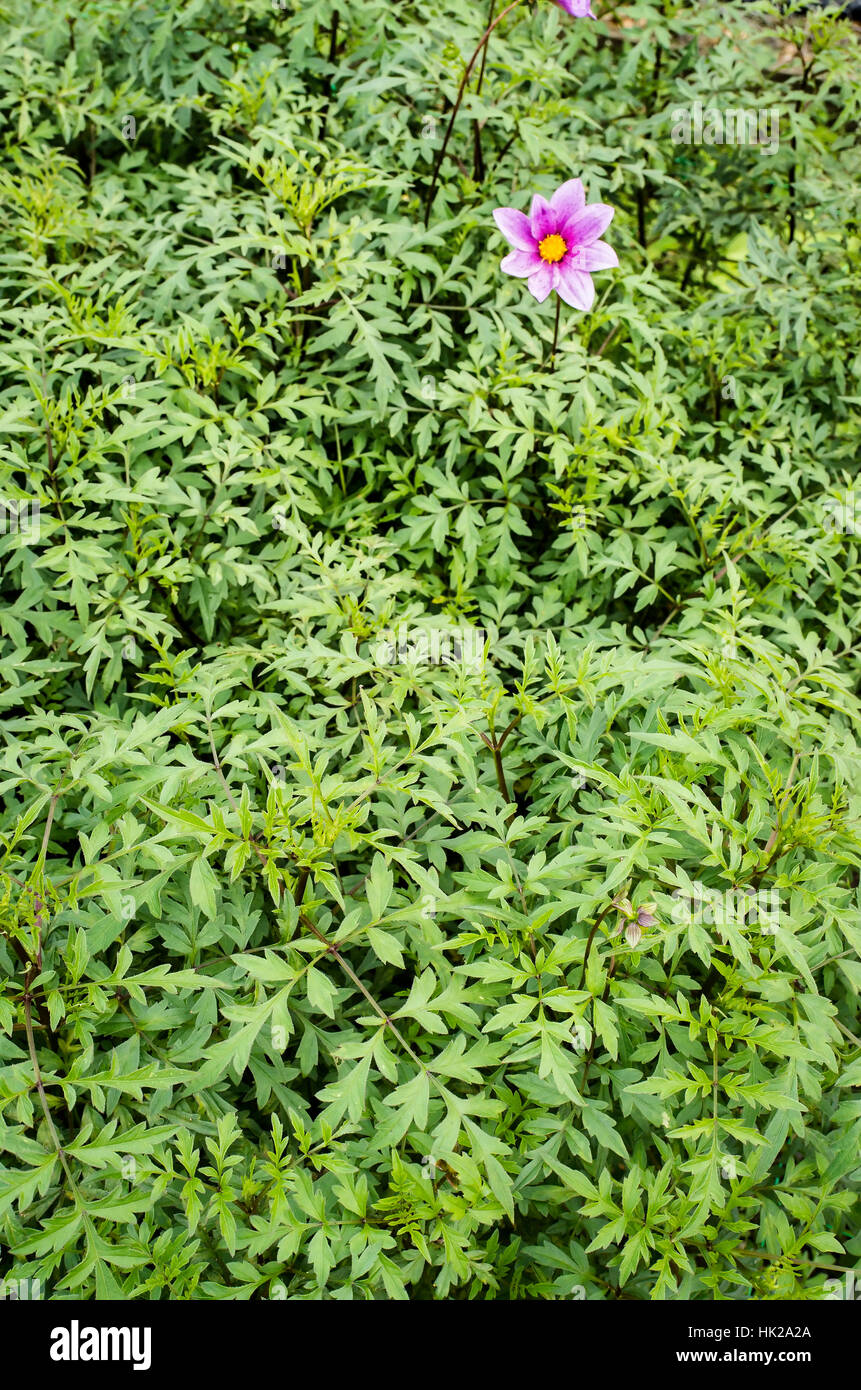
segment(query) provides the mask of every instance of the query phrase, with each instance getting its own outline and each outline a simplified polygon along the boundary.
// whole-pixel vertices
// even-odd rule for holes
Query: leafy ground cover
[[[832,9],[788,14],[764,5],[607,4],[593,20],[540,0],[499,19],[442,148],[464,67],[499,6],[238,0],[2,5],[0,309],[2,776],[0,839],[0,1274],[39,1280],[52,1298],[525,1299],[824,1298],[857,1263],[859,892],[859,544],[854,482],[860,420],[858,30]],[[616,214],[606,234],[620,265],[597,272],[589,311],[537,298],[499,263],[509,250],[492,217],[574,179]],[[755,139],[729,139],[728,112],[753,112]]]

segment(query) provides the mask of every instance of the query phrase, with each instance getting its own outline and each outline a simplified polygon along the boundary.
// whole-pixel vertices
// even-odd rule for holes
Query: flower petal
[[[570,268],[561,267],[557,292],[563,301],[573,307],[585,311],[591,308],[595,297],[594,285],[589,274],[583,271]]]
[[[493,213],[497,225],[511,245],[520,251],[535,250],[534,238],[531,232],[529,220],[524,213],[512,208],[496,208]]]
[[[550,204],[540,195],[535,195],[532,200],[529,217],[532,234],[535,241],[540,241],[545,237],[555,232],[560,218],[551,208]]]
[[[567,222],[566,228],[567,236],[577,245],[584,245],[596,241],[608,227],[614,215],[614,209],[610,206],[598,203],[588,205]]]
[[[618,267],[619,263],[617,254],[608,244],[599,240],[580,248],[578,268],[590,272]]]
[[[583,210],[586,204],[585,192],[582,182],[578,177],[567,181],[556,190],[549,201],[552,209],[559,217],[567,222]]]
[[[543,302],[550,294],[553,286],[553,278],[552,274],[553,268],[550,264],[542,263],[541,267],[530,276],[527,283],[530,291],[535,299],[539,302]]]
[[[501,261],[501,269],[508,274],[523,278],[527,277],[540,269],[544,263],[536,251],[513,250]]]

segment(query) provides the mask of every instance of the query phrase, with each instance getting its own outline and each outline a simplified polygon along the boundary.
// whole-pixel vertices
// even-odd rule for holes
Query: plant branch
[[[442,163],[473,67],[483,49],[489,40],[491,34],[505,16],[519,4],[521,0],[511,0],[510,4],[496,16],[485,31],[465,68],[456,96],[448,124],[432,170],[429,189],[426,198],[423,217],[425,227],[428,226],[430,212]]]

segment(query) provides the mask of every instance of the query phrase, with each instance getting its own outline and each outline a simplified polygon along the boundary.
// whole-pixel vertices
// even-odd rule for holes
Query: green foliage
[[[833,517],[850,510],[860,419],[858,34],[832,15],[636,1],[591,24],[544,0],[503,20],[459,114],[426,231],[421,210],[451,101],[485,18],[475,5],[187,0],[6,1],[2,24],[0,498],[40,504],[38,534],[7,527],[0,537],[4,812],[0,821],[0,1273],[39,1277],[54,1298],[817,1298],[861,1253],[851,1185],[858,1174],[860,793],[858,535]],[[593,312],[565,311],[552,367],[553,309],[503,273],[492,212],[577,176],[617,213],[608,235],[622,268],[599,274]],[[780,148],[673,143],[671,111],[697,101],[780,112]]]

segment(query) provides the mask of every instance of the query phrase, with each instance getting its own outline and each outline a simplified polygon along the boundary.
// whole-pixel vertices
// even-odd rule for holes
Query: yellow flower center
[[[568,248],[566,243],[559,234],[550,234],[541,241],[538,248],[540,257],[548,263],[555,263],[561,260]]]

